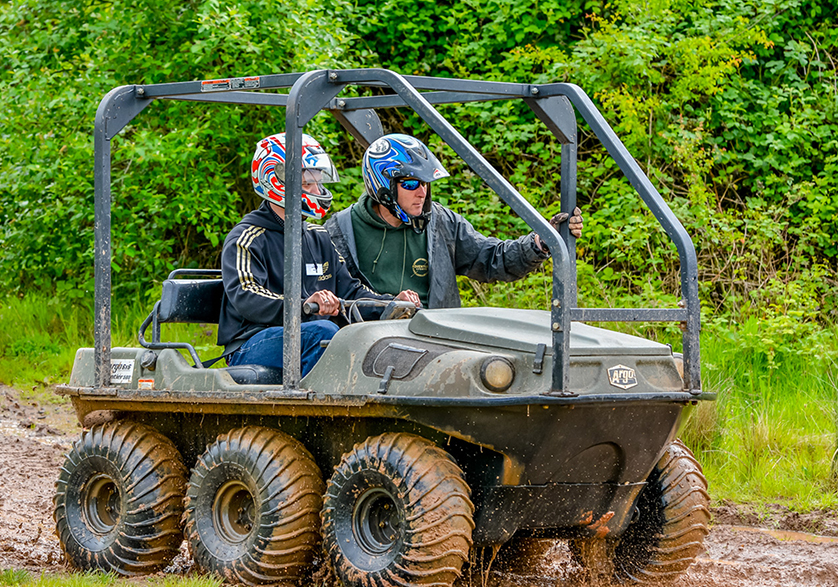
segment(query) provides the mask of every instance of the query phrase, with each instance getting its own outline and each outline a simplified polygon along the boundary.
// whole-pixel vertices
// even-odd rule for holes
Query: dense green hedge
[[[312,69],[325,65],[344,67],[348,36],[331,14],[305,0],[277,3],[204,1],[79,2],[74,0],[13,0],[0,6],[0,218],[2,222],[0,264],[3,287],[17,292],[55,287],[64,298],[87,297],[92,288],[92,130],[95,111],[104,93],[117,85],[210,78],[236,72],[244,75]],[[176,265],[214,265],[220,242],[242,212],[255,204],[245,161],[249,161],[258,138],[282,129],[285,111],[251,107],[162,102],[151,105],[113,143],[114,284],[125,293],[141,291]]]
[[[404,73],[536,82],[571,81],[589,93],[695,239],[698,248],[702,297],[710,320],[762,318],[778,336],[815,332],[818,322],[837,318],[838,230],[838,36],[830,0],[672,0],[597,2],[546,0],[359,0],[355,3],[291,1],[73,2],[66,0],[12,0],[0,6],[0,282],[6,291],[56,290],[65,298],[89,296],[92,273],[92,119],[101,96],[112,86],[335,67],[384,66]],[[114,141],[114,281],[125,295],[144,291],[172,267],[216,264],[220,240],[242,213],[256,203],[248,183],[248,163],[256,139],[282,129],[284,112],[253,107],[155,103]],[[581,292],[584,303],[671,303],[678,297],[677,260],[672,245],[584,125],[579,148],[579,191],[587,222],[579,253]],[[521,103],[446,106],[440,110],[547,215],[558,207],[559,145]],[[399,110],[383,115],[387,128],[418,134],[441,154],[453,175],[434,194],[488,233],[513,237],[526,229],[413,114]],[[308,129],[325,143],[345,171],[336,206],[345,206],[359,194],[358,149],[329,117],[320,114]],[[510,289],[463,283],[465,290],[486,301],[539,305],[544,297],[544,278],[538,274]]]

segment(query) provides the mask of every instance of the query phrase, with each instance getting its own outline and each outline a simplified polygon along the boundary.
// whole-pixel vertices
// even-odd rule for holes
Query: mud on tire
[[[662,584],[672,580],[684,572],[703,550],[703,541],[709,530],[708,526],[710,518],[707,484],[700,466],[689,449],[679,440],[675,440],[667,449],[653,470],[638,502],[639,515],[629,526],[614,548],[613,558],[615,580],[624,583],[645,583]]]
[[[300,442],[285,434],[265,427],[247,426],[220,436],[201,456],[192,472],[187,492],[186,509],[186,534],[195,562],[205,571],[215,573],[232,582],[249,585],[272,584],[292,584],[302,577],[312,562],[319,540],[319,515],[324,487],[321,473],[310,454]]]
[[[177,449],[167,438],[148,426],[130,422],[110,422],[95,426],[81,435],[67,455],[56,484],[54,503],[54,517],[61,545],[67,559],[74,568],[85,570],[99,569],[125,575],[141,575],[159,570],[174,558],[182,541],[180,522],[182,514],[186,472]]]
[[[462,471],[448,454],[430,442],[415,435],[387,433],[358,444],[344,456],[328,483],[322,512],[324,545],[336,573],[345,584],[372,587],[419,585],[450,586],[458,578],[471,546],[474,507]]]

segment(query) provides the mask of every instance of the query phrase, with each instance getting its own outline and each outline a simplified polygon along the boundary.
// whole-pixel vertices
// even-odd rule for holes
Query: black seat
[[[213,273],[218,272],[220,278],[186,279],[172,279],[172,275],[163,282],[161,298],[158,311],[158,323],[218,323],[221,307],[223,292],[223,284],[219,271],[213,269]]]
[[[221,369],[229,374],[237,384],[252,384],[267,385],[276,384],[281,385],[283,377],[283,370],[276,368],[261,365],[250,364],[244,365],[231,366]]]
[[[223,284],[220,270],[204,270],[180,269],[172,272],[163,283],[161,297],[142,325],[138,336],[140,344],[144,347],[152,350],[173,349],[183,349],[188,351],[196,368],[202,369],[206,366],[201,360],[193,346],[188,343],[161,341],[160,323],[200,323],[217,324],[223,298]],[[240,384],[282,384],[283,370],[261,365],[238,365],[222,369],[231,375],[234,381]],[[146,341],[145,333],[149,325],[152,325],[152,341]],[[207,367],[216,361],[208,361]]]

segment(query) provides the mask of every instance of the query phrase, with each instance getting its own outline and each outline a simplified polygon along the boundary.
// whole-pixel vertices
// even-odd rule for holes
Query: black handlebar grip
[[[320,310],[319,304],[316,302],[305,302],[303,305],[303,312],[307,315],[318,314]]]

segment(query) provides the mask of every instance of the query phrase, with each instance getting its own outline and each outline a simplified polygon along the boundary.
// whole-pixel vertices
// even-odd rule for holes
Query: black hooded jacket
[[[220,316],[217,343],[225,347],[225,354],[229,354],[257,332],[269,327],[283,325],[284,299],[284,221],[270,209],[268,202],[263,202],[260,208],[246,215],[227,236],[222,251],[222,271],[224,294]],[[303,222],[302,247],[303,264],[302,299],[306,299],[319,290],[328,290],[345,299],[370,298],[392,300],[394,296],[377,294],[351,275],[347,269],[344,260],[335,248],[327,231],[321,226]],[[327,317],[303,315],[302,321],[323,319]],[[375,314],[380,315],[380,308]]]

